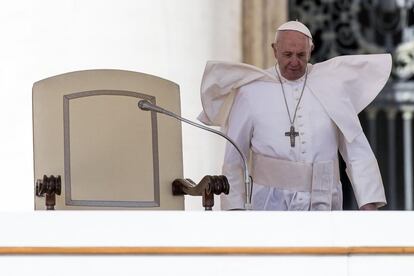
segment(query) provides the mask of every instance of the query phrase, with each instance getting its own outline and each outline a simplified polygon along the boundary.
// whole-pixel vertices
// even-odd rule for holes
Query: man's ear
[[[276,43],[272,43],[271,46],[273,50],[274,56],[276,57],[277,50],[276,45]]]
[[[311,48],[309,53],[307,62],[309,62],[311,57],[311,54],[314,48],[314,45],[312,44]]]

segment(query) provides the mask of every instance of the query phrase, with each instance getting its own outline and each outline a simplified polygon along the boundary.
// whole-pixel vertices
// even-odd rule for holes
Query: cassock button
[[[302,154],[305,154],[306,152],[307,151],[302,151]]]
[[[306,144],[306,141],[302,141],[302,144]]]

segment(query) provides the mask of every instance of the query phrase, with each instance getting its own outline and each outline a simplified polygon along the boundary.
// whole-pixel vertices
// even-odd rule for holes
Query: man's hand
[[[377,207],[375,203],[369,203],[367,204],[366,204],[360,207],[360,210],[365,211],[373,210],[377,210]]]

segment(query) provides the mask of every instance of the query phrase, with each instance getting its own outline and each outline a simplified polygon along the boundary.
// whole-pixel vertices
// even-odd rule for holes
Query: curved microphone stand
[[[138,106],[141,110],[148,111],[152,111],[166,115],[194,126],[216,134],[224,138],[232,144],[241,156],[244,172],[244,180],[246,192],[246,196],[245,209],[250,211],[252,208],[251,204],[252,188],[253,184],[250,176],[248,170],[247,161],[244,155],[234,141],[226,135],[221,132],[194,122],[187,119],[183,118],[172,112],[164,109],[151,103],[147,100],[141,100],[138,102]]]

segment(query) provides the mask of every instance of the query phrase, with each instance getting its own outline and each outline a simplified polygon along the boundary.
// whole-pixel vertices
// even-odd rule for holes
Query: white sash
[[[259,154],[253,152],[252,173],[253,181],[257,184],[295,192],[300,191],[311,193],[311,199],[310,210],[331,210],[333,188],[340,183],[339,169],[338,160],[332,160],[312,163],[296,162],[276,159]]]

